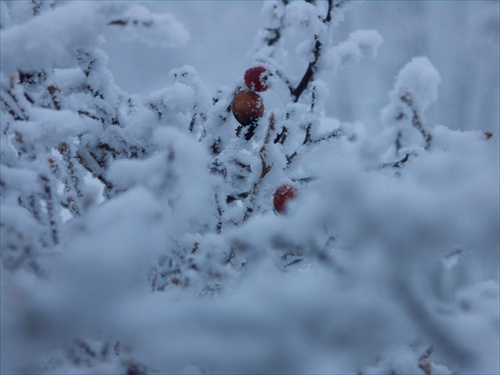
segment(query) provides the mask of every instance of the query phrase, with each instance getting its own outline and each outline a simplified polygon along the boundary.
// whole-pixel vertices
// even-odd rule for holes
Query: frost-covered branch
[[[312,124],[308,124],[306,131],[305,137],[302,143],[297,150],[296,150],[291,154],[286,157],[287,163],[288,165],[295,159],[299,152],[303,147],[311,144],[318,143],[334,138],[338,138],[344,136],[345,132],[342,127],[328,133],[317,138],[312,138],[311,133]]]
[[[420,114],[415,106],[414,101],[412,95],[408,92],[404,92],[401,96],[401,101],[409,106],[412,112],[411,122],[414,128],[418,130],[421,134],[425,141],[425,149],[429,149],[431,144],[432,139],[432,135],[424,128]]]
[[[260,186],[267,175],[271,170],[273,166],[269,161],[267,156],[266,149],[271,139],[271,135],[275,129],[275,118],[273,113],[270,113],[268,120],[268,125],[265,136],[263,144],[259,151],[259,156],[261,163],[261,167],[260,174],[257,181],[254,184],[250,193],[249,200],[243,219],[244,222],[249,218],[255,209],[255,204],[259,191]]]
[[[297,102],[304,91],[308,86],[310,81],[313,80],[315,71],[316,71],[316,66],[320,56],[321,52],[322,45],[317,35],[314,36],[315,42],[313,51],[314,59],[309,64],[306,71],[297,87],[291,90],[291,94],[294,98],[294,101]]]
[[[402,146],[403,138],[410,138],[411,134],[408,129],[402,126],[408,120],[413,128],[417,131],[424,140],[424,148],[429,150],[432,140],[432,134],[425,128],[424,121],[424,114],[429,105],[437,99],[437,88],[441,80],[439,74],[430,61],[424,57],[419,57],[413,59],[403,67],[396,78],[396,82],[394,88],[389,94],[390,102],[381,112],[383,122],[391,126],[397,126],[396,147],[399,150]]]
[[[265,48],[257,49],[256,54],[259,58],[267,59],[272,58],[280,40],[282,39],[287,29],[298,24],[311,29],[311,38],[312,42],[309,61],[306,70],[300,79],[298,84],[294,85],[284,72],[279,69],[275,69],[275,74],[285,83],[289,90],[294,102],[298,102],[302,94],[308,87],[310,82],[314,81],[314,76],[318,69],[318,63],[325,47],[323,44],[329,45],[329,41],[326,37],[330,32],[331,25],[335,18],[334,11],[341,11],[349,0],[343,0],[339,1],[329,0],[327,4],[326,14],[320,14],[320,7],[314,2],[307,1],[303,3],[283,1],[281,3],[275,2],[269,5],[269,22],[277,26],[266,28],[262,38],[265,44]]]
[[[1,74],[0,209],[2,373],[313,373],[406,374],[497,373],[499,340],[498,209],[498,148],[492,131],[459,132],[433,125],[423,117],[428,106],[437,99],[438,73],[426,57],[414,58],[399,73],[382,116],[383,129],[376,121],[337,120],[329,104],[329,89],[320,72],[334,72],[375,56],[383,38],[374,30],[356,30],[342,43],[335,45],[332,30],[342,19],[347,0],[263,2],[263,14],[269,27],[259,34],[252,65],[238,77],[226,77],[234,83],[210,93],[194,66],[186,65],[165,74],[161,89],[146,95],[131,95],[118,87],[107,65],[108,56],[101,47],[103,30],[155,45],[183,46],[190,35],[174,16],[155,13],[142,6],[104,2],[95,3],[1,2],[2,70]],[[288,77],[287,70],[300,66],[300,77]],[[290,45],[300,61],[290,61]],[[212,56],[205,57],[210,72]]]
[[[185,26],[169,13],[162,14],[152,13],[146,7],[137,5],[131,7],[124,13],[117,18],[115,18],[108,22],[108,26],[115,26],[121,28],[120,36],[127,40],[133,40],[138,39],[147,44],[154,47],[174,48],[185,47],[190,38],[189,33]]]

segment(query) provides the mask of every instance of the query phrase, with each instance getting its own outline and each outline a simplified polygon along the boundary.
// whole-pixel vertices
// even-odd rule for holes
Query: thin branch
[[[229,264],[236,256],[236,254],[234,250],[235,249],[231,249],[230,253],[227,259],[226,258],[225,264]]]
[[[400,168],[404,166],[408,161],[410,157],[412,154],[408,153],[400,160],[395,162],[383,163],[385,164],[380,165],[379,169],[390,168]]]
[[[91,119],[102,123],[103,124],[105,123],[105,119],[102,117],[100,117],[100,118],[93,115],[86,111],[80,110],[78,110],[77,113],[82,116],[85,116]]]
[[[275,71],[276,75],[286,84],[295,102],[297,102],[302,94],[306,89],[309,83],[314,79],[314,75],[316,71],[316,66],[320,57],[322,45],[317,34],[314,37],[315,42],[313,50],[314,58],[309,64],[298,85],[295,87],[279,70]],[[268,35],[264,36],[264,40],[268,46],[274,46],[281,38],[282,34],[282,30],[285,26],[281,17],[279,26],[274,28],[266,28]],[[334,8],[339,8],[350,0],[344,0],[338,1],[328,0],[328,8],[327,13],[322,20],[323,22],[328,28],[332,20],[332,13]],[[282,1],[285,6],[289,5],[289,0],[284,0]],[[309,3],[316,4],[316,0],[308,0]]]
[[[266,161],[266,146],[269,142],[271,137],[271,133],[275,130],[275,122],[274,113],[271,113],[269,117],[269,125],[267,129],[263,145],[259,151],[259,156],[261,160],[261,173],[258,180],[254,185],[252,189],[250,197],[250,201],[245,212],[244,216],[243,221],[245,221],[249,218],[253,211],[255,203],[256,198],[259,191],[260,186],[262,182],[266,176],[272,169],[272,165],[268,165]]]
[[[425,142],[425,148],[427,151],[430,147],[432,139],[432,135],[425,129],[419,112],[415,105],[414,101],[413,96],[410,92],[404,92],[400,98],[403,103],[407,104],[412,111],[412,118],[411,122],[414,128],[418,130],[424,138]]]
[[[328,8],[327,15],[324,20],[325,23],[330,23],[332,18],[331,16],[333,8],[333,0],[328,0]],[[340,6],[338,5],[340,4],[336,4],[336,7]]]
[[[25,119],[21,117],[18,113],[14,111],[7,101],[2,97],[1,96],[0,100],[2,104],[3,104],[7,111],[12,117],[15,121],[20,121],[25,120]]]
[[[321,48],[322,46],[317,34],[314,36],[315,42],[314,51],[314,60],[310,62],[307,69],[298,85],[295,89],[291,89],[291,93],[294,98],[294,102],[298,102],[301,95],[307,87],[310,81],[314,80],[314,74],[316,70],[316,66],[320,56],[321,52]]]
[[[268,46],[271,46],[275,44],[280,40],[281,36],[281,32],[279,27],[275,28],[268,28],[264,29],[269,33],[268,37],[267,35],[264,40],[266,41]]]
[[[217,209],[217,216],[216,233],[219,234],[221,233],[222,229],[222,225],[223,225],[222,221],[222,217],[223,213],[222,208],[220,204],[219,198],[217,193],[215,193],[214,196],[215,201]],[[195,251],[194,249],[193,254]],[[197,250],[197,245],[196,248]]]
[[[345,133],[344,128],[339,128],[319,138],[315,139],[311,138],[311,130],[312,124],[309,124],[306,129],[306,134],[303,143],[299,146],[297,150],[290,155],[286,157],[287,164],[290,164],[295,158],[302,147],[309,144],[319,143],[326,140],[343,136]]]
[[[345,133],[344,128],[339,128],[319,138],[315,139],[310,139],[310,141],[306,143],[317,143],[333,138],[341,137],[341,136],[345,135]]]
[[[199,243],[200,242],[196,241],[193,246],[192,251],[191,249],[191,254],[194,254],[199,248]]]
[[[281,16],[279,21],[280,25],[278,27],[272,28],[268,28],[264,29],[269,33],[264,38],[264,40],[267,44],[268,46],[272,46],[278,42],[281,38],[282,32],[281,34],[281,30],[284,26],[283,20],[284,16],[285,15]],[[282,2],[285,7],[288,5],[289,1],[287,0],[282,0]]]
[[[135,19],[131,21],[130,20],[116,19],[118,20],[109,21],[108,26],[118,25],[116,26],[128,26],[126,25],[131,24],[134,26],[139,26],[148,27],[146,28],[152,27],[154,23],[152,20],[142,21]]]
[[[81,154],[77,153],[76,158],[81,165],[94,177],[98,179],[106,188],[107,192],[113,190],[114,186],[111,182],[106,179],[102,174],[98,173],[91,167],[87,164],[85,160],[82,156]]]
[[[402,147],[401,138],[402,140],[402,134],[401,130],[399,130],[396,137],[395,143],[396,149],[396,153],[400,153],[399,152]]]
[[[77,175],[73,161],[74,159],[69,146],[66,142],[62,142],[58,148],[64,162],[69,178],[65,178],[64,184],[65,186],[65,191],[68,193],[72,191],[76,194],[77,201],[72,197],[68,197],[67,200],[68,205],[71,212],[76,215],[80,215],[80,203],[83,198],[83,194],[80,189],[80,185],[81,183],[80,179]]]
[[[9,113],[17,120],[23,120],[28,121],[29,117],[24,109],[20,104],[17,98],[13,92],[9,89],[5,89],[7,90],[4,90],[12,100],[17,106],[21,115],[18,114],[7,102],[4,98],[1,98],[5,106],[9,109]]]
[[[418,366],[425,374],[426,375],[432,375],[432,365],[430,361],[429,362],[429,358],[433,351],[433,347],[431,345],[419,358]]]
[[[274,140],[275,145],[277,143],[284,144],[284,143],[286,140],[288,132],[288,129],[284,126],[283,125],[282,131],[278,134],[276,136]]]
[[[60,110],[61,108],[60,102],[61,104],[60,93],[61,91],[57,86],[53,85],[52,85],[47,88],[47,89],[51,97],[54,107],[56,110]]]
[[[125,26],[128,24],[128,21],[119,19],[118,20],[114,20],[109,22],[108,25],[112,25]]]
[[[32,8],[33,16],[38,16],[40,13],[40,9],[42,5],[41,1],[37,0],[32,0]]]
[[[289,267],[299,263],[303,261],[303,258],[297,258],[293,260],[289,263],[284,265],[283,268]]]
[[[317,34],[314,35],[315,43],[313,51],[314,55],[314,59],[309,64],[306,71],[303,76],[300,82],[296,88],[289,86],[291,94],[294,98],[294,102],[298,102],[301,95],[305,90],[308,86],[309,82],[313,81],[315,72],[316,74],[318,60],[319,60],[322,50],[322,45]],[[340,8],[350,0],[342,0],[335,2],[332,0],[328,0],[328,8],[327,13],[323,21],[329,28],[329,26],[332,20],[332,13],[334,8]]]
[[[246,130],[244,137],[245,140],[248,141],[255,135],[255,131],[258,125],[258,120],[256,119],[249,125],[239,125],[237,129],[236,130],[236,136],[240,137],[242,130]]]
[[[238,200],[246,199],[250,194],[251,192],[247,191],[249,192],[245,192],[234,195],[228,195],[226,198],[226,203],[228,204]]]
[[[52,191],[50,184],[50,180],[46,176],[40,175],[40,178],[43,184],[43,192],[44,190],[43,198],[46,203],[46,207],[51,235],[52,243],[56,246],[59,242],[59,237],[56,219],[55,218],[55,210]]]

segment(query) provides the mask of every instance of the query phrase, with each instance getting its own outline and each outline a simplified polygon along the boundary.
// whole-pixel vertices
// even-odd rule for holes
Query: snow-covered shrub
[[[187,44],[190,32],[172,15],[152,13],[143,6],[111,2],[2,2],[1,145],[2,372],[9,373],[416,373],[498,373],[499,327],[498,212],[499,147],[494,133],[452,131],[442,125],[430,126],[424,114],[436,99],[441,77],[427,57],[416,57],[400,70],[376,129],[328,117],[324,112],[330,89],[320,78],[324,72],[355,74],[352,68],[366,58],[375,59],[383,38],[374,30],[355,31],[344,41],[335,43],[334,30],[352,3],[345,0],[264,2],[262,13],[269,26],[257,33],[253,66],[264,66],[266,91],[259,92],[264,108],[262,117],[240,124],[231,112],[234,95],[247,87],[242,76],[234,78],[234,85],[209,93],[195,67],[185,65],[170,72],[171,85],[143,97],[128,94],[115,84],[101,46],[103,29],[116,28],[128,39],[139,39],[151,45],[175,48]],[[283,183],[298,189],[282,215],[274,211],[273,194]],[[292,47],[300,62],[287,58]]]

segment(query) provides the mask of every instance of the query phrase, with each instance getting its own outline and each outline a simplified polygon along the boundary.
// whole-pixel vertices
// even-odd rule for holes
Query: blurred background
[[[375,60],[363,60],[360,65],[319,77],[327,82],[330,92],[326,109],[327,115],[349,122],[363,121],[369,125],[379,123],[379,110],[387,104],[389,92],[400,69],[415,56],[427,56],[439,72],[442,78],[437,102],[432,105],[426,115],[427,125],[441,124],[453,129],[490,131],[498,134],[500,120],[499,116],[500,58],[499,42],[500,26],[500,1],[465,1],[390,1],[379,0],[361,2],[346,12],[345,19],[334,31],[336,43],[344,41],[349,34],[359,29],[376,29],[384,40]],[[253,60],[251,53],[255,45],[258,31],[267,26],[261,12],[263,1],[147,1],[142,3],[153,11],[172,14],[188,28],[191,38],[185,48],[170,49],[151,47],[138,41],[124,42],[112,28],[105,35],[106,42],[103,46],[110,56],[109,65],[117,84],[129,93],[144,94],[161,89],[171,83],[168,73],[171,69],[187,65],[194,66],[211,93],[218,87],[235,85]],[[289,60],[296,59],[306,68],[305,63],[290,50]],[[301,72],[287,72],[298,79]]]

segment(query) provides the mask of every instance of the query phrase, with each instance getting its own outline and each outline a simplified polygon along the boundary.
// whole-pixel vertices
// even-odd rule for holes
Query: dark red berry
[[[253,91],[248,90],[244,90],[238,92],[235,96],[232,103],[231,108],[234,115],[238,122],[244,126],[249,125],[255,122],[264,115],[264,106],[263,101],[260,95]]]
[[[274,196],[274,207],[277,212],[281,214],[286,213],[288,201],[295,198],[298,192],[296,188],[291,185],[287,184],[283,184],[275,191]]]
[[[262,92],[268,90],[267,79],[269,74],[266,68],[261,66],[257,66],[248,69],[244,75],[244,79],[246,86],[250,89],[258,92]]]

